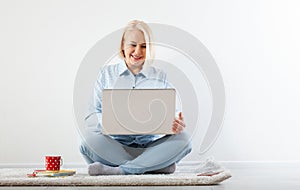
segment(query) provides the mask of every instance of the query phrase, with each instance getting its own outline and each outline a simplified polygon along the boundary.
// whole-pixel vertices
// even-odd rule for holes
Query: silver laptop
[[[108,135],[122,135],[145,134],[173,134],[172,129],[172,124],[175,117],[175,103],[176,93],[175,89],[103,89],[102,108],[102,133]]]

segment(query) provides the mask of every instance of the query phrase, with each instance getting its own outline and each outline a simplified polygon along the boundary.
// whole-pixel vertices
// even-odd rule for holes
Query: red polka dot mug
[[[64,165],[63,164],[63,161],[61,157],[62,156],[45,156],[45,162],[46,170],[51,171],[58,171],[60,170],[60,166]]]

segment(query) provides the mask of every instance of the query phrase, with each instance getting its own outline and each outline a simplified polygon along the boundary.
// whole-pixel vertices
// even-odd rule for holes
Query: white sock
[[[99,162],[97,162],[90,164],[88,167],[88,171],[89,175],[93,176],[100,175],[122,175],[124,174],[123,170],[119,167],[113,167],[105,165]]]

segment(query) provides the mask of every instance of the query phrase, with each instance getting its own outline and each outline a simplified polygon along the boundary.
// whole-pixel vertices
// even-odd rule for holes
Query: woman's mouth
[[[142,59],[142,56],[137,56],[131,55],[131,58],[136,61],[138,61]]]

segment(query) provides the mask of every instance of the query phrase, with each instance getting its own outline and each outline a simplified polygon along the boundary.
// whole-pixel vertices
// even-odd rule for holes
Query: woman
[[[191,151],[191,145],[189,136],[184,132],[185,125],[182,114],[180,111],[177,118],[174,119],[172,129],[175,135],[106,135],[101,134],[102,118],[102,89],[114,89],[121,88],[125,89],[138,88],[169,88],[165,73],[161,70],[150,66],[149,62],[153,59],[152,40],[152,35],[149,26],[143,22],[134,20],[128,23],[124,30],[120,47],[120,56],[124,61],[118,64],[104,66],[100,72],[95,85],[94,94],[94,110],[86,119],[87,122],[97,114],[97,127],[89,127],[85,132],[82,144],[80,150],[84,158],[89,165],[88,168],[89,175],[113,175],[132,174],[155,173],[162,173],[166,174],[175,172],[176,164],[178,162]]]

